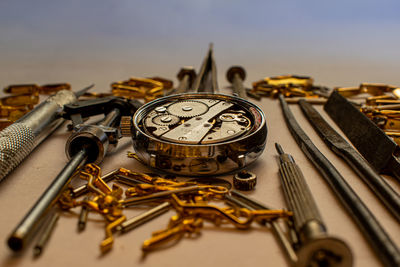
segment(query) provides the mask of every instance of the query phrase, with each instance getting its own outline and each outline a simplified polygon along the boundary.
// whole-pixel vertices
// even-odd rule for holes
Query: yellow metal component
[[[17,95],[24,94],[38,94],[39,89],[39,85],[35,84],[16,84],[14,85],[10,85],[4,88],[3,91],[6,93]]]
[[[174,226],[170,226],[165,230],[155,232],[151,238],[143,242],[142,249],[144,251],[148,251],[153,250],[168,242],[182,237],[185,233],[192,234],[198,234],[203,225],[203,219],[196,217],[190,217],[182,219],[176,219]]]
[[[126,216],[122,216],[120,217],[114,221],[110,222],[106,227],[105,232],[106,234],[106,238],[101,242],[100,247],[102,253],[104,253],[108,252],[112,248],[114,241],[113,235],[113,231],[123,222],[126,220]]]
[[[308,98],[319,97],[313,91],[313,79],[307,76],[285,75],[280,76],[272,77],[267,77],[262,80],[253,83],[253,88],[250,92],[260,95],[264,95],[272,97],[277,97],[280,93],[286,97],[304,97]]]
[[[62,90],[71,90],[71,85],[68,83],[56,83],[52,84],[46,84],[39,87],[38,90],[39,94],[50,95]]]
[[[143,78],[133,77],[126,81],[116,82],[111,84],[112,92],[113,95],[127,98],[132,99],[143,98],[147,102],[153,100],[158,97],[163,96],[167,90],[171,89],[173,85],[172,81],[157,77],[153,78]]]
[[[350,97],[361,94],[369,94],[375,96],[381,96],[389,92],[395,93],[397,94],[399,88],[395,86],[385,84],[371,83],[361,83],[359,87],[345,87],[335,88],[335,90],[343,96],[346,97]]]
[[[39,103],[39,96],[34,94],[23,94],[19,95],[14,95],[1,98],[0,99],[0,106],[11,106],[18,107],[27,106],[32,107],[29,109],[32,109],[34,104],[35,105]]]
[[[53,84],[47,84],[40,86],[36,84],[20,84],[10,85],[6,87],[3,91],[6,93],[15,94],[13,95],[28,94],[32,95],[35,94],[46,94],[46,95],[55,93],[61,90],[69,90],[71,89],[71,85],[67,83],[57,83]]]
[[[313,79],[310,77],[306,76],[286,75],[280,75],[282,76],[268,77],[264,78],[263,80],[266,84],[274,86],[289,86],[296,87],[311,88],[311,87],[313,83]]]
[[[181,200],[173,193],[171,200],[171,202],[174,207],[180,214],[184,214],[184,216],[219,216],[223,220],[229,222],[239,229],[245,229],[249,228],[251,223],[255,220],[273,220],[279,218],[287,218],[292,216],[292,212],[287,211],[283,210],[249,210],[244,208],[238,209],[238,216],[231,212],[227,212],[222,208],[213,205],[198,203],[185,203]]]

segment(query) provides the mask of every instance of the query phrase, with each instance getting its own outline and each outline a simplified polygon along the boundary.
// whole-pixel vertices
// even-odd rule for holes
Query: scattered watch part
[[[254,189],[256,185],[257,180],[257,176],[253,173],[245,170],[242,170],[240,171],[234,175],[233,180],[233,184],[236,189],[244,191],[248,191]]]

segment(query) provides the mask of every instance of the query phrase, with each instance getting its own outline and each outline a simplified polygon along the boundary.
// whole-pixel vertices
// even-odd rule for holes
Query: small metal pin
[[[84,230],[86,226],[89,210],[86,206],[83,205],[80,212],[78,222],[78,231],[80,232]],[[87,195],[84,199],[84,201],[87,201],[89,198]]]
[[[52,233],[60,216],[59,212],[54,212],[48,220],[47,220],[43,226],[44,230],[40,238],[34,248],[34,256],[36,257],[40,256]]]
[[[165,213],[170,209],[171,205],[169,202],[165,202],[143,213],[128,220],[124,222],[116,228],[119,232],[125,233],[132,230],[145,223]]]

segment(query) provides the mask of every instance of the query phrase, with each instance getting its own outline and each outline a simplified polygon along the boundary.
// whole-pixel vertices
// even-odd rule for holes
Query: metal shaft
[[[15,251],[18,251],[23,249],[27,243],[35,233],[36,228],[39,224],[42,218],[46,215],[49,210],[58,199],[61,194],[67,187],[75,170],[86,163],[91,162],[97,158],[92,156],[93,151],[94,147],[87,148],[87,144],[84,142],[80,143],[78,142],[74,144],[81,144],[79,148],[75,148],[75,153],[70,158],[68,163],[53,181],[51,185],[46,190],[13,232],[8,240],[8,244],[11,249]],[[116,123],[119,117],[120,112],[119,109],[115,108],[107,114],[104,120],[98,124],[101,126],[110,126]],[[83,132],[84,139],[88,142],[88,136],[87,138]],[[104,139],[100,142],[108,142],[108,140]]]
[[[165,202],[145,212],[126,221],[121,224],[117,229],[123,233],[130,231],[143,224],[165,213],[170,209],[171,205],[169,202]]]
[[[57,222],[60,216],[61,215],[57,212],[53,212],[55,213],[51,214],[51,217],[46,224],[45,226],[44,224],[44,230],[39,240],[35,246],[34,250],[34,254],[35,256],[39,256],[42,252],[50,237],[55,228]]]
[[[75,93],[69,90],[62,90],[51,96],[17,121],[0,132],[0,181],[26,158],[41,142],[58,128],[65,120],[59,116],[63,108],[63,106],[77,101],[77,97]],[[82,90],[86,91],[94,85],[92,85]]]
[[[86,162],[87,154],[87,150],[83,149],[75,155],[66,165],[39,199],[15,229],[8,240],[8,245],[12,250],[17,251],[22,250],[35,233],[38,226],[41,220],[56,201],[60,195],[66,188],[73,174],[77,168]]]
[[[180,81],[178,87],[170,92],[168,95],[173,94],[177,94],[186,93],[190,91],[193,84],[194,80],[196,77],[196,73],[193,67],[187,66],[182,68],[181,68],[178,74],[177,75],[178,80]]]
[[[375,217],[354,191],[347,183],[337,170],[321,152],[317,148],[298,124],[290,110],[283,96],[281,94],[279,98],[284,116],[287,123],[288,127],[294,138],[305,154],[320,172],[344,206],[353,220],[357,223],[360,229],[381,261],[387,266],[400,266],[400,251],[379,223]]]
[[[227,74],[227,80],[232,84],[233,94],[241,98],[246,99],[247,99],[247,93],[245,88],[243,82],[246,76],[245,69],[240,66],[233,66],[228,69]]]

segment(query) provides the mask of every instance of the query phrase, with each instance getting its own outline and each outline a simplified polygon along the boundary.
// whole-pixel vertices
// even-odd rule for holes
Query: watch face
[[[133,120],[136,133],[134,140],[134,146],[139,157],[152,166],[168,172],[177,173],[184,175],[200,175],[225,173],[246,166],[246,159],[253,162],[254,154],[251,159],[247,157],[256,150],[259,155],[264,146],[267,132],[264,114],[256,105],[237,97],[218,94],[181,94],[157,99],[141,107],[135,114]]]

